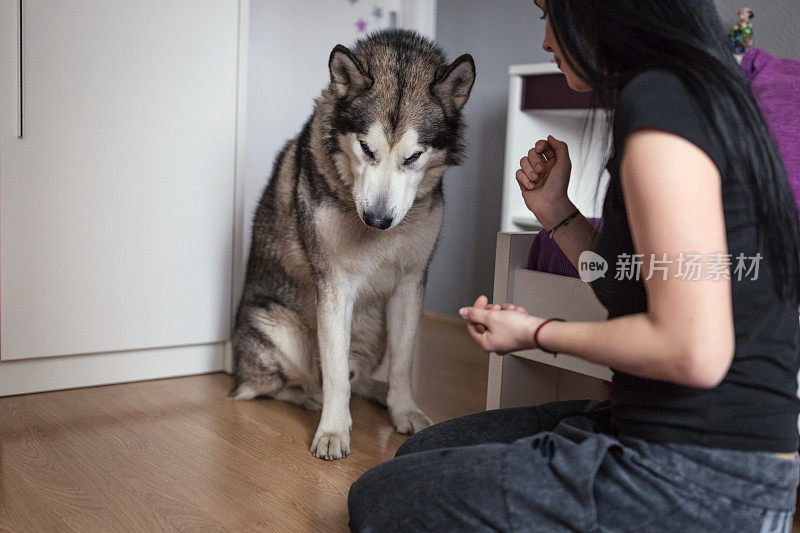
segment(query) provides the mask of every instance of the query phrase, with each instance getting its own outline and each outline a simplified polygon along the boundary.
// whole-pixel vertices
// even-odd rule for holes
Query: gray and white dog
[[[449,65],[442,50],[429,40],[407,30],[385,30],[358,41],[352,49],[337,44],[329,58],[330,79],[300,135],[289,141],[274,163],[273,174],[255,213],[244,291],[237,315],[233,342],[237,382],[231,396],[239,400],[267,396],[323,411],[310,451],[318,458],[337,459],[349,455],[351,419],[349,406],[350,392],[387,405],[394,425],[400,433],[415,433],[431,424],[412,399],[412,361],[428,266],[441,228],[443,212],[442,177],[447,167],[458,164],[464,148],[461,110],[469,96],[475,77],[474,59],[465,53]],[[372,377],[378,367],[388,370],[388,386]]]

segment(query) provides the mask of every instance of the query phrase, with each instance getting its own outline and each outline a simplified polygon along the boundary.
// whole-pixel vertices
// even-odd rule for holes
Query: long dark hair
[[[546,12],[557,41],[572,69],[591,86],[606,108],[612,109],[616,92],[638,73],[652,69],[667,70],[680,77],[719,137],[735,178],[746,184],[752,192],[758,226],[759,243],[770,262],[777,291],[781,298],[797,303],[800,299],[800,226],[797,209],[781,157],[740,68],[732,56],[721,21],[712,0],[546,0]]]

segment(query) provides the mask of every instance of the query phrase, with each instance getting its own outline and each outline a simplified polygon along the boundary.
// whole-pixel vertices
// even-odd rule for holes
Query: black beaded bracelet
[[[567,217],[554,227],[548,231],[548,237],[553,240],[553,236],[556,230],[562,227],[566,226],[575,218],[580,214],[580,210],[576,210],[576,211]]]
[[[534,348],[538,349],[555,356],[558,353],[545,348],[540,345],[538,340],[538,336],[542,328],[546,325],[552,322],[556,321],[565,322],[565,320],[560,318],[549,318],[541,323],[536,329],[533,336],[534,344]]]

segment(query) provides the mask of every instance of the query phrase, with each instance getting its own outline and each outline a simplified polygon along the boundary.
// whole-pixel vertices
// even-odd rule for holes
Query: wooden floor
[[[330,463],[313,458],[308,450],[320,414],[277,401],[234,402],[226,397],[232,379],[224,374],[209,375],[0,398],[0,532],[172,531],[177,530],[244,531],[343,531],[347,529],[346,495],[350,484],[368,468],[390,458],[405,438],[394,432],[385,409],[357,398],[351,401],[353,425],[351,457]],[[488,363],[487,356],[472,343],[462,326],[429,318],[423,320],[417,352],[416,393],[420,405],[435,422],[484,409]],[[792,531],[800,532],[797,521]]]
[[[394,433],[386,410],[356,397],[351,404],[353,423],[351,457],[330,463],[312,457],[308,450],[320,414],[277,401],[234,402],[226,397],[232,379],[224,374],[208,375],[0,398],[0,531],[133,531],[190,530],[238,531],[260,529],[270,531],[342,531],[347,525],[346,495],[350,484],[371,466],[391,458],[405,437]],[[419,405],[435,422],[484,409],[488,359],[470,340],[462,326],[430,318],[423,319],[417,353],[416,390]]]

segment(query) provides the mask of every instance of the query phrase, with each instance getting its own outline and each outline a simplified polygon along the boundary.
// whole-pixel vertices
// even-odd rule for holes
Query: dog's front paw
[[[413,409],[396,414],[392,411],[391,418],[393,423],[398,433],[405,434],[414,434],[430,426],[432,422],[423,412],[418,409]]]
[[[343,458],[348,456],[350,452],[350,445],[349,432],[321,431],[318,430],[314,438],[310,451],[315,457],[326,460],[334,460]]]

